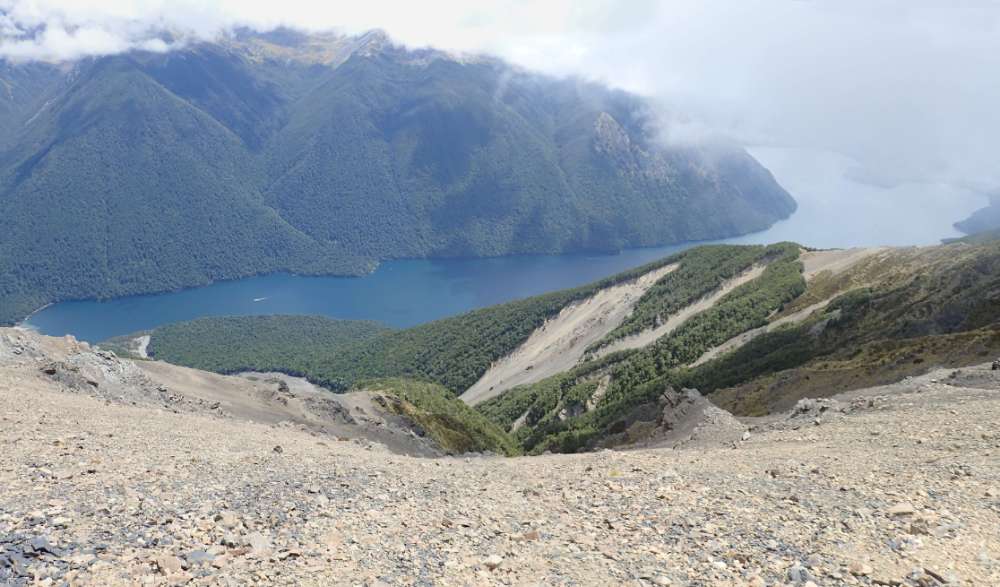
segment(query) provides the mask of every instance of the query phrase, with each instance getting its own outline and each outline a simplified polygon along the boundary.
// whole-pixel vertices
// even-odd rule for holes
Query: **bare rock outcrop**
[[[730,446],[741,439],[748,428],[730,413],[716,406],[695,389],[676,390],[668,386],[655,402],[641,406],[612,427],[612,434],[602,441],[601,447],[630,446],[684,448],[696,447],[700,448]]]

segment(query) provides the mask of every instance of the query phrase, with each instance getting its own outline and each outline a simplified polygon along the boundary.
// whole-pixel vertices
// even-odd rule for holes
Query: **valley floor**
[[[741,442],[723,448],[641,450],[522,458],[419,458],[394,455],[374,444],[343,441],[300,426],[275,425],[118,402],[71,390],[33,371],[6,369],[0,380],[0,583],[77,584],[305,585],[504,584],[643,585],[1000,585],[1000,375],[981,366],[960,371],[942,370],[906,382],[806,404],[797,412],[756,422]]]

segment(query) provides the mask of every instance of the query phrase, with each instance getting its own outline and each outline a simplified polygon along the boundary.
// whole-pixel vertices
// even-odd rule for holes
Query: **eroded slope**
[[[608,287],[583,300],[571,303],[533,332],[524,343],[512,353],[494,364],[475,384],[462,394],[461,399],[472,406],[492,398],[515,386],[533,383],[572,368],[583,358],[588,348],[618,327],[628,315],[639,298],[655,283],[678,268],[678,264],[670,264],[650,271],[634,280]]]

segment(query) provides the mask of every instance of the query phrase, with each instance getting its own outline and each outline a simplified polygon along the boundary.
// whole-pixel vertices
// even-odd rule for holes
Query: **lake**
[[[318,314],[336,318],[376,320],[395,327],[404,327],[519,298],[579,285],[661,258],[699,243],[627,250],[615,255],[542,255],[479,259],[397,260],[383,263],[373,274],[361,278],[309,277],[281,274],[253,277],[175,292],[98,301],[71,301],[54,304],[34,314],[25,324],[49,335],[73,334],[79,339],[93,342],[174,322],[206,316],[277,314]],[[800,203],[796,215],[763,232],[717,242],[745,244],[790,240],[817,247],[934,244],[942,238],[959,235],[950,225],[986,203],[983,197],[966,193],[944,193],[932,186],[879,187],[851,182],[845,171],[850,165],[835,155],[804,154],[782,149],[754,149],[753,154],[767,166]]]
[[[73,301],[54,304],[32,316],[26,324],[50,335],[72,334],[79,339],[92,342],[173,322],[204,316],[270,314],[315,314],[348,319],[371,319],[396,327],[403,327],[518,298],[587,283],[670,254],[687,246],[629,250],[617,255],[588,256],[584,255],[526,256],[478,259],[430,260],[400,260],[384,262],[373,274],[363,277],[307,277],[288,274],[274,274],[216,283],[208,286],[161,294],[134,296],[103,301]]]

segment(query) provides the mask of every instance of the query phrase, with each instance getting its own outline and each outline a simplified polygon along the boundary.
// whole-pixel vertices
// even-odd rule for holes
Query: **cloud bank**
[[[191,41],[212,39],[241,26],[265,31],[281,26],[312,30],[335,28],[351,34],[378,27],[406,45],[495,54],[526,67],[556,75],[577,75],[645,94],[663,107],[669,138],[679,140],[715,134],[748,145],[835,152],[856,163],[847,171],[855,182],[890,187],[913,183],[938,183],[987,193],[1000,185],[1000,117],[994,112],[1000,100],[1000,0],[835,0],[636,0],[456,1],[452,0],[340,2],[221,0],[0,0],[0,56],[12,60],[63,61],[136,49],[166,51]]]

